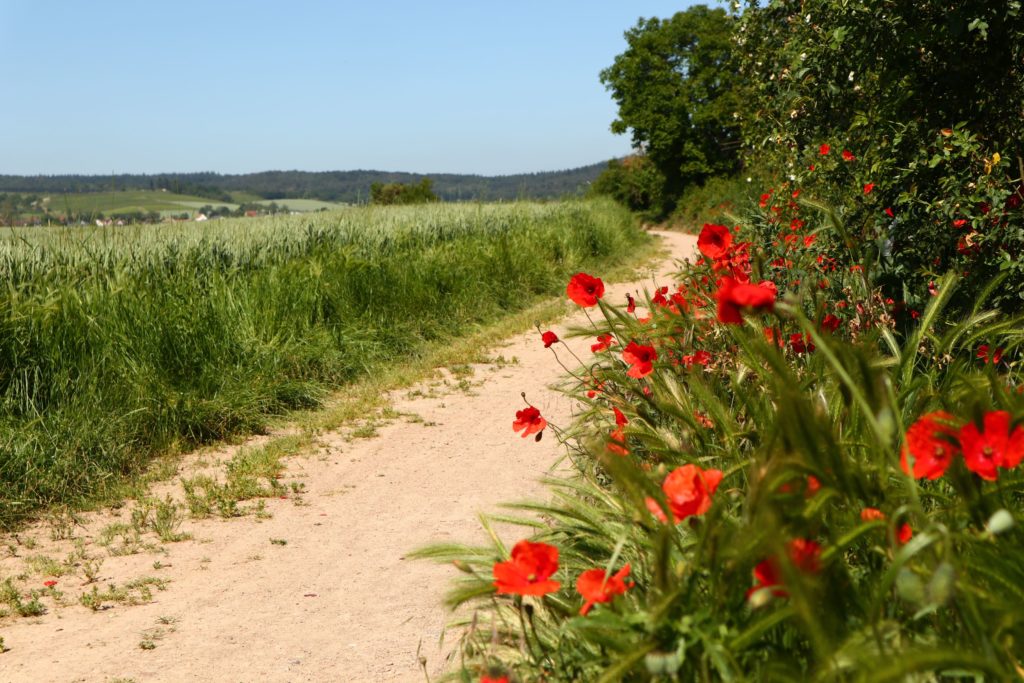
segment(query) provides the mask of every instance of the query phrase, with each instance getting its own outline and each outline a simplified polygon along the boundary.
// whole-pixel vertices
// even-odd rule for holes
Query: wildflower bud
[[[937,605],[942,605],[946,603],[952,595],[955,584],[955,571],[952,565],[946,562],[942,562],[936,569],[931,579],[928,583],[926,591],[931,603]]]
[[[997,535],[1010,530],[1015,526],[1015,520],[1010,512],[1005,509],[1000,509],[992,515],[986,524],[986,528],[987,532],[993,535]]]

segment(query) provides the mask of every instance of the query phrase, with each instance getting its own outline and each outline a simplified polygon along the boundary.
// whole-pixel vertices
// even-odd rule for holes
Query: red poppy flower
[[[806,498],[811,498],[820,490],[821,484],[817,477],[813,475],[808,475],[806,480],[805,495]]]
[[[510,560],[503,562],[496,562],[493,568],[494,584],[498,594],[512,594],[540,596],[556,591],[560,588],[560,582],[549,579],[558,570],[558,549],[550,545],[522,540],[513,547]]]
[[[49,588],[56,586],[58,582],[55,580],[48,580],[43,583],[44,587]]]
[[[1008,469],[1015,467],[1024,459],[1024,428],[1018,426],[1010,432],[1011,415],[1006,411],[990,411],[983,417],[983,428],[979,430],[978,426],[973,422],[966,423],[959,432],[959,439],[967,468],[983,479],[993,482],[997,477],[996,467]]]
[[[626,417],[618,408],[613,406],[613,409],[615,417],[615,422],[617,426],[623,426],[629,423],[629,421]]]
[[[789,343],[791,348],[796,355],[802,355],[814,351],[816,347],[814,345],[809,334],[803,335],[799,333],[795,333],[790,336]]]
[[[894,212],[892,208],[888,207],[884,209],[885,214],[890,218],[894,218]]]
[[[602,281],[585,273],[581,272],[572,276],[567,286],[566,292],[569,298],[578,305],[582,307],[590,307],[595,306],[604,293],[604,285]]]
[[[610,433],[606,447],[609,452],[622,456],[627,456],[630,452],[626,444],[624,432],[624,428],[620,425]]]
[[[843,160],[848,162],[857,159],[849,150],[843,150],[842,155]]]
[[[733,238],[731,231],[726,226],[710,224],[705,223],[698,238],[697,245],[700,252],[709,259],[716,260],[726,254],[732,244]]]
[[[714,422],[703,413],[699,410],[695,410],[693,414],[696,421],[699,425],[705,428],[710,429],[714,429]]]
[[[803,539],[794,539],[787,545],[787,553],[792,564],[802,572],[812,574],[820,571],[820,564],[821,546],[814,541]],[[748,598],[757,591],[769,587],[774,596],[784,596],[788,593],[781,587],[782,583],[778,563],[773,557],[759,563],[753,570],[755,585],[746,592]]]
[[[653,362],[659,357],[653,346],[639,345],[635,341],[631,341],[629,345],[623,350],[622,355],[624,361],[631,366],[627,373],[628,377],[641,378],[653,373]]]
[[[774,286],[768,287],[766,282],[756,285],[745,283],[739,283],[731,277],[723,277],[718,284],[719,288],[716,294],[716,299],[718,303],[717,316],[720,322],[730,324],[742,324],[741,310],[750,309],[757,311],[769,311],[773,309],[776,296]]]
[[[952,223],[953,226],[958,229],[961,229],[968,224],[968,220],[964,219],[955,219]]]
[[[559,340],[558,336],[553,332],[549,330],[542,333],[542,339],[545,348],[550,348],[550,346],[558,342]]]
[[[876,508],[867,507],[862,510],[860,514],[861,520],[865,522],[876,521],[884,521],[886,518],[885,514],[880,510]]]
[[[759,201],[759,206],[762,208],[766,207],[771,197],[771,192],[761,194]]]
[[[705,350],[697,350],[694,354],[682,356],[681,362],[688,368],[692,367],[695,363],[705,367],[712,361],[712,357],[711,353]]]
[[[863,186],[863,193],[866,195],[870,194],[873,190],[875,186],[875,184],[869,182]]]
[[[578,577],[576,585],[577,590],[586,601],[580,610],[579,614],[584,617],[596,603],[608,603],[617,595],[624,594],[626,590],[634,586],[634,582],[625,583],[625,578],[630,574],[630,564],[626,565],[610,578],[603,569],[593,569],[585,571]]]
[[[610,333],[605,335],[599,335],[597,338],[597,343],[590,346],[592,353],[597,353],[608,349],[617,343]]]
[[[627,299],[627,303],[626,312],[631,314],[634,313],[636,306],[634,298],[630,294],[626,294]]]
[[[950,423],[954,420],[953,416],[943,411],[937,411],[922,416],[906,432],[906,446],[903,452],[901,463],[903,470],[917,479],[926,478],[933,480],[942,476],[951,463],[954,456],[961,450],[956,443],[957,431]],[[907,458],[908,452],[914,459],[913,471],[908,468]]]
[[[484,674],[481,678],[479,683],[510,683],[508,677],[503,675],[497,678],[492,678]]]
[[[819,148],[819,154],[822,156],[827,156],[831,150],[830,145],[826,144],[822,144]]]
[[[912,538],[913,534],[912,527],[907,523],[903,523],[896,533],[896,540],[899,545],[904,545]]]
[[[667,476],[662,485],[673,518],[673,522],[677,524],[690,516],[704,514],[712,505],[712,497],[723,477],[723,472],[714,469],[704,470],[693,464],[688,464],[676,469]],[[663,523],[668,521],[660,505],[652,497],[645,500],[647,508]]]
[[[996,348],[990,355],[990,348],[988,344],[984,344],[979,346],[976,353],[976,357],[986,363],[991,363],[994,365],[1001,363],[1003,348]]]
[[[525,438],[532,434],[541,432],[547,426],[547,422],[541,415],[538,409],[531,406],[516,412],[516,419],[513,423],[513,431],[517,431],[523,430],[522,437]]]
[[[835,333],[842,323],[841,319],[832,314],[826,314],[822,320],[820,328],[831,333]]]

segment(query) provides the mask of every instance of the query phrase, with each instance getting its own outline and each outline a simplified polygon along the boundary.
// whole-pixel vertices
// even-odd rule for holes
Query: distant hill
[[[270,200],[292,198],[354,203],[367,201],[371,183],[415,183],[427,177],[432,179],[434,192],[445,201],[536,199],[554,198],[584,193],[587,187],[606,167],[606,162],[568,170],[499,176],[444,174],[420,174],[363,170],[318,172],[290,171],[270,171],[247,174],[191,173],[169,174],[78,175],[28,176],[0,175],[0,192],[71,194],[87,192],[166,189],[171,192],[227,201],[239,192]]]

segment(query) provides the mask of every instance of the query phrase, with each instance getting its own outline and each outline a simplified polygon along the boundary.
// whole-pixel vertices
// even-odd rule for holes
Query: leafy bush
[[[458,623],[466,629],[459,644],[462,681],[482,677],[523,681],[748,680],[1015,680],[1024,668],[1020,644],[1024,639],[1024,533],[1019,526],[1024,498],[1024,399],[1021,388],[1022,321],[998,315],[979,297],[967,314],[949,309],[961,281],[952,273],[937,281],[927,304],[901,332],[896,304],[876,287],[877,254],[854,240],[835,212],[819,206],[810,212],[792,187],[765,194],[763,212],[750,228],[706,225],[698,242],[703,258],[684,267],[676,284],[645,293],[646,311],[596,301],[604,320],[581,334],[605,336],[566,389],[585,408],[574,424],[556,430],[576,466],[576,477],[549,480],[553,501],[510,505],[519,513],[495,518],[520,524],[534,536],[509,551],[496,537],[493,547],[435,546],[420,554],[455,564],[463,573],[448,602],[473,607]],[[602,288],[580,275],[568,287],[569,297],[588,307]],[[517,428],[545,429],[542,415],[517,415]]]
[[[890,256],[880,281],[888,295],[918,308],[928,297],[927,284],[950,269],[964,277],[953,307],[965,311],[996,275],[1007,276],[991,303],[1005,311],[1024,311],[1024,280],[1019,257],[1024,246],[1024,185],[1024,120],[1021,94],[1024,90],[1024,15],[1019,0],[980,0],[968,3],[922,0],[895,3],[882,0],[774,0],[768,3],[747,2],[734,35],[742,71],[751,85],[748,108],[741,112],[745,140],[759,162],[800,183],[807,191],[837,207],[855,240],[884,242]],[[870,201],[859,201],[867,184],[874,186]],[[841,150],[855,158],[839,159]]]
[[[666,210],[664,191],[664,177],[648,157],[641,155],[633,155],[620,160],[616,159],[610,160],[607,167],[591,185],[587,194],[594,196],[609,196],[633,211],[647,217],[654,218],[665,215]]]

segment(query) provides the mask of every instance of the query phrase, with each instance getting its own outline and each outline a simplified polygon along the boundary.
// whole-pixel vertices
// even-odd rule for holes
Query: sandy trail
[[[403,559],[406,552],[436,541],[484,541],[476,514],[496,511],[499,503],[544,495],[538,482],[561,452],[551,433],[540,444],[512,433],[511,424],[523,391],[550,421],[567,425],[573,408],[566,398],[548,388],[563,373],[533,331],[509,339],[492,352],[516,363],[475,366],[470,391],[427,384],[393,396],[394,409],[420,416],[424,422],[395,421],[381,428],[376,439],[349,441],[340,432],[322,435],[319,452],[288,460],[288,477],[301,477],[306,486],[305,505],[274,499],[266,501],[271,519],[189,520],[182,527],[196,539],[163,545],[161,552],[105,558],[99,585],[145,576],[169,579],[166,590],[153,592],[153,602],[93,612],[77,604],[81,578],[61,576],[58,586],[72,603],[39,617],[1,620],[0,635],[9,651],[0,655],[0,681],[169,681],[424,681],[416,650],[420,646],[431,676],[444,669],[444,652],[437,644],[448,615],[439,603],[455,570],[428,562]],[[40,553],[62,558],[75,547],[68,541],[52,541],[42,526],[23,535],[37,538],[37,547],[0,562],[0,577],[13,575],[18,562]],[[695,237],[675,233],[660,233],[675,260],[694,253]],[[91,515],[85,529],[75,532],[92,549],[98,529],[119,519],[114,512]],[[626,292],[652,287],[650,274],[643,280],[609,287],[606,299],[623,304]],[[587,321],[578,313],[553,328],[557,334]],[[668,259],[659,267],[658,284],[668,284],[674,261]],[[588,339],[569,341],[581,358],[589,355]]]

